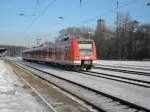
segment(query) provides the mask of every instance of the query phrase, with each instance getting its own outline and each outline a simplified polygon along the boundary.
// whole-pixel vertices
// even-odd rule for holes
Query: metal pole
[[[39,38],[35,40],[37,41],[36,45],[37,44],[38,47],[41,41],[41,39]]]
[[[119,1],[117,0],[117,12],[116,12],[116,37],[119,42],[121,40],[119,39],[119,34],[118,34],[118,26],[119,26],[118,6],[119,7]],[[120,59],[120,43],[118,42],[117,43],[119,43],[117,44],[117,48],[116,49],[117,50],[117,53]],[[118,49],[118,50],[117,49]]]
[[[117,19],[116,17],[117,20],[116,27],[117,35],[117,39],[118,37],[118,23],[119,25],[118,20],[119,20],[118,13],[119,1],[117,0],[117,13],[116,11]]]

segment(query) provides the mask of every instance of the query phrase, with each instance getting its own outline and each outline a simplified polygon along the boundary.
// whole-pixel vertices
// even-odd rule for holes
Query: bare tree
[[[57,37],[60,39],[66,37],[64,36],[69,36],[71,39],[71,37],[82,38],[88,38],[89,36],[89,32],[93,32],[94,30],[92,28],[82,27],[68,27],[68,28],[60,30],[59,32],[59,36]]]

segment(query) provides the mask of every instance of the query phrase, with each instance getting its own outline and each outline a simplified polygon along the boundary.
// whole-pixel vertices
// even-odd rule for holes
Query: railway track
[[[95,69],[99,69],[111,71],[115,71],[120,72],[134,74],[139,75],[150,76],[150,73],[141,71],[137,71],[133,70],[122,69],[114,68],[106,66],[97,66],[93,68]]]
[[[146,71],[150,71],[150,68],[149,70],[150,66],[145,66],[131,65],[118,64],[112,65],[107,65],[101,64],[97,64],[97,66],[111,67],[114,68],[114,67],[117,68],[128,69],[139,70]]]
[[[33,87],[32,84],[31,84],[21,75],[19,75],[19,72],[15,70],[13,70],[16,75],[19,76],[20,79],[30,88],[32,88],[30,89],[34,92],[34,96],[38,96],[43,103],[49,108],[49,111],[54,112],[59,112],[44,98],[40,93],[40,92]],[[24,70],[23,68],[22,70],[26,72],[25,68]],[[15,64],[15,66],[19,67],[19,66]]]
[[[39,72],[43,75],[38,75],[38,77],[39,77],[46,81],[51,83],[74,96],[85,102],[89,105],[90,105],[95,109],[101,112],[134,112],[149,112],[150,110],[150,109],[144,107],[127,101],[113,96],[97,90],[91,88],[87,86],[81,84],[74,81],[69,80],[55,75],[51,73],[46,72],[35,67],[27,65],[22,66],[21,64],[20,66],[24,67],[30,71],[31,71],[36,74],[38,74]],[[101,103],[94,101],[88,97],[82,96],[82,94],[81,93],[77,93],[74,91],[72,91],[66,88],[69,88],[65,86],[67,84],[63,85],[62,82],[64,82],[70,85],[72,85],[72,88],[77,88],[79,92],[80,91],[86,91],[87,96],[90,96],[87,94],[92,94],[96,95],[94,97]],[[55,81],[53,80],[50,81],[50,79],[55,79]],[[49,76],[51,76],[51,78],[46,78]],[[36,73],[35,72],[36,70]],[[59,81],[61,82],[58,82]]]
[[[109,74],[96,72],[92,71],[87,71],[89,72],[85,71],[81,71],[83,72],[79,72],[77,73],[82,73],[82,74],[96,77],[103,78],[111,80],[125,83],[134,85],[147,88],[150,88],[150,81],[140,80],[135,78],[131,78],[119,76],[117,76]],[[51,66],[49,67],[54,67],[52,68],[57,70],[55,67]]]
[[[124,77],[111,75],[111,74],[102,73],[91,71],[86,72],[88,71],[81,71],[83,72],[78,72],[86,75],[97,77],[102,78],[103,78],[116,81],[125,83],[134,85],[147,88],[150,88],[150,82],[148,81],[141,80],[137,79]]]
[[[51,104],[51,101],[50,103],[48,98],[47,100],[44,95],[43,97],[43,93],[42,95],[41,92],[38,92],[40,91],[35,88],[39,86],[35,85],[37,86],[35,87],[31,84],[30,84],[31,82],[27,80],[26,79],[27,75],[26,75],[27,74],[34,74],[34,76],[37,76],[33,78],[33,79],[31,78],[32,81],[36,79],[37,80],[38,78],[35,78],[38,77],[39,77],[40,80],[41,78],[41,81],[45,81],[44,83],[47,85],[46,83],[54,85],[56,84],[48,83],[50,81],[48,81],[43,78],[39,76],[35,75],[36,74],[31,71],[13,62],[12,64],[18,68],[22,70],[21,71],[25,72],[26,74],[25,74],[25,77],[20,76],[22,75],[19,74],[21,73],[15,70],[14,71],[20,78],[21,79],[22,79],[27,86],[33,90],[34,94],[34,96],[37,95],[40,99],[40,103],[41,101],[45,103],[43,104],[46,105],[49,109],[49,110],[45,112],[62,112],[64,110],[64,112],[68,111],[69,112],[80,112],[78,111],[85,112],[98,112],[92,109],[89,109],[92,107],[87,107],[87,105],[86,105],[78,100],[77,100],[72,97],[70,98],[74,100],[75,101],[71,101],[66,98],[67,97],[59,94],[61,93],[66,95],[67,94],[63,92],[56,87],[53,88],[57,89],[52,92],[52,93],[54,92],[58,98],[62,98],[61,99],[60,101],[64,101],[62,99],[64,96],[65,100],[65,101],[60,103],[56,103],[57,101]],[[70,107],[63,107],[63,104],[64,102],[64,105],[67,105],[67,101],[69,103]],[[80,105],[81,102],[83,107],[78,106]],[[55,92],[57,91],[61,92],[59,93]],[[58,108],[59,106],[60,104],[60,108]],[[40,82],[39,82],[37,83],[42,83]],[[57,95],[58,93],[59,95],[59,96]],[[34,83],[36,82],[35,80]],[[53,90],[52,88],[51,91]],[[74,108],[79,108],[77,109]],[[46,94],[48,94],[47,92]],[[61,108],[65,108],[63,109]],[[41,91],[41,88],[40,89]],[[44,90],[45,92],[45,89]],[[47,98],[47,95],[46,96]],[[76,103],[77,102],[79,103]],[[75,107],[72,107],[73,106]]]
[[[150,69],[150,66],[144,66],[132,65],[128,65],[120,64],[115,66],[111,65],[112,67],[116,67],[125,68],[129,69],[142,70],[150,71],[149,67]],[[109,64],[109,66],[110,66],[110,65]]]
[[[50,108],[52,112],[58,112],[45,98],[33,87],[32,86],[29,82],[28,84],[28,80],[27,82],[23,77],[20,77],[25,83],[26,84],[32,89],[37,96],[39,96],[40,99]]]

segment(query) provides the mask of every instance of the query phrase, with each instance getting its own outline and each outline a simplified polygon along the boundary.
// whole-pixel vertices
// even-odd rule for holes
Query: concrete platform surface
[[[36,99],[32,94],[33,94],[25,84],[23,81],[18,78],[9,65],[5,64],[4,62],[0,60],[0,112],[45,112],[44,108],[41,103],[39,103]]]

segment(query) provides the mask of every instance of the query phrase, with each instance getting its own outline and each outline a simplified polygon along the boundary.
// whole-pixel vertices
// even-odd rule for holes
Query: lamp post
[[[117,0],[117,6],[116,19],[117,19],[116,22],[116,27],[117,37],[118,39],[118,21],[119,19],[118,12],[119,14],[118,9],[119,5],[119,1]]]
[[[145,5],[150,6],[150,2]]]
[[[88,33],[89,37],[88,37],[90,40],[92,32],[89,31]]]

